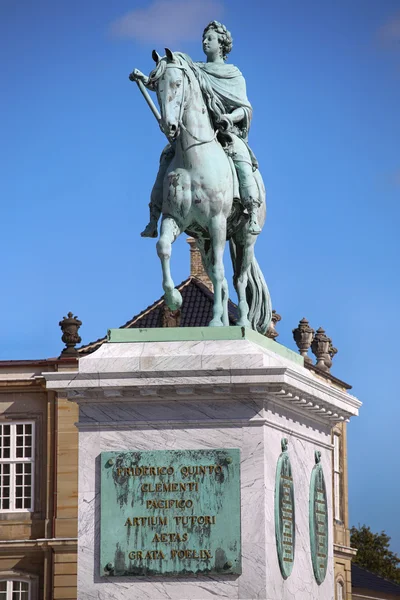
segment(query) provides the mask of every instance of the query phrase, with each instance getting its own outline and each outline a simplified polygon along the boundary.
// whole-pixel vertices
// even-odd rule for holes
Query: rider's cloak
[[[233,65],[221,63],[206,63],[200,62],[196,63],[207,77],[214,92],[222,103],[227,114],[238,108],[243,108],[245,116],[243,120],[237,124],[241,134],[241,137],[247,141],[252,115],[252,107],[247,97],[245,80],[239,69]]]
[[[230,113],[237,108],[242,108],[244,113],[243,120],[235,124],[233,132],[238,134],[244,141],[248,149],[252,164],[254,169],[258,168],[258,163],[256,158],[248,143],[248,137],[252,116],[252,107],[247,97],[246,86],[245,80],[240,70],[234,65],[222,63],[211,63],[197,62],[196,65],[202,70],[203,74],[208,80],[213,91],[224,107],[226,113]]]

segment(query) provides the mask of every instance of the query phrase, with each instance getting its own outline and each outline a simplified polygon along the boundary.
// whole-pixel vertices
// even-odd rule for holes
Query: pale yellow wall
[[[54,560],[53,564],[54,572],[54,600],[77,600],[77,555],[75,551],[74,553],[60,553],[54,554]]]
[[[57,398],[57,436],[58,440],[57,449],[57,498],[55,528],[56,537],[77,537],[78,486],[78,431],[75,424],[78,420],[78,406],[64,398]]]
[[[44,368],[33,365],[12,367],[8,364],[3,369],[0,363],[0,421],[33,420],[35,424],[35,497],[34,513],[0,513],[0,575],[4,572],[8,578],[14,571],[30,574],[38,577],[38,596],[40,600],[76,600],[77,542],[77,518],[78,484],[77,474],[78,456],[78,433],[74,423],[78,420],[78,409],[76,405],[45,390],[40,380],[34,379]],[[45,370],[53,370],[49,365]],[[73,538],[68,540],[60,538]]]
[[[351,573],[351,562],[354,552],[350,547],[349,516],[348,505],[347,450],[347,424],[343,422],[336,424],[332,431],[332,440],[335,433],[340,435],[341,440],[340,449],[341,479],[341,504],[342,520],[341,522],[334,520],[334,558],[335,580],[335,598],[336,596],[336,581],[342,581],[344,585],[344,600],[352,600]],[[334,488],[332,480],[332,490]]]

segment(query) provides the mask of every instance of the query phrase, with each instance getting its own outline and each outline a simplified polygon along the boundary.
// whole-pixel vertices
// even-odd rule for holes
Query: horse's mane
[[[198,81],[204,101],[208,109],[211,118],[213,122],[218,121],[225,112],[224,107],[221,101],[215,93],[211,85],[210,80],[207,75],[187,54],[179,52],[175,52],[173,57],[178,58],[180,66],[187,66],[192,72]],[[149,82],[154,85],[165,72],[168,62],[166,57],[163,57],[157,64],[155,68],[149,75]]]

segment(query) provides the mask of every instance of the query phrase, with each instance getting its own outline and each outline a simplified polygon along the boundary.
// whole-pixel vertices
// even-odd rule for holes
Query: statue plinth
[[[78,372],[44,373],[48,388],[59,392],[79,404],[79,528],[78,593],[80,600],[92,598],[129,600],[147,598],[168,599],[262,598],[286,600],[331,600],[334,594],[331,434],[332,424],[356,415],[361,402],[303,367],[303,358],[270,339],[245,328],[223,327],[219,328],[184,328],[111,330],[108,342],[95,352],[79,360]],[[113,505],[113,543],[105,563],[106,530],[100,515]],[[232,486],[230,505],[219,500],[227,482]],[[225,541],[222,537],[224,518],[230,528]],[[159,572],[168,567],[169,576]],[[101,493],[107,488],[107,502]],[[322,490],[323,476],[328,485]]]

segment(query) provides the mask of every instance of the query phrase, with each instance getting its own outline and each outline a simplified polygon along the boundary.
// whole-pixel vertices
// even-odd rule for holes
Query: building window
[[[34,422],[14,422],[12,423],[0,423],[0,511],[33,511],[34,448]],[[26,597],[14,595],[12,600]],[[0,600],[3,600],[2,596],[0,592]]]
[[[30,600],[31,597],[30,592],[30,583],[26,581],[20,580],[2,580],[0,583],[0,600]]]
[[[333,443],[334,447],[333,452],[333,462],[334,484],[334,518],[337,520],[342,521],[341,498],[341,471],[340,448],[340,435],[334,434],[333,437]]]
[[[345,600],[344,587],[344,583],[341,581],[337,581],[336,584],[336,600]]]

